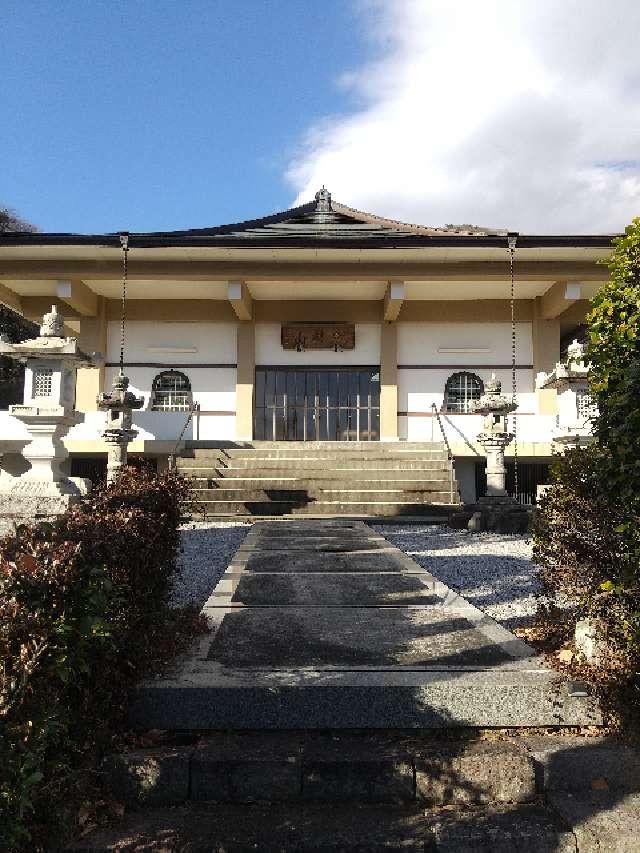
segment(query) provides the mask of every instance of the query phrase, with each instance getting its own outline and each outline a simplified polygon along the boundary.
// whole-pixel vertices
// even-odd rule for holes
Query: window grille
[[[597,413],[593,399],[588,390],[578,390],[576,393],[576,405],[578,420],[588,420],[594,417]]]
[[[33,378],[33,398],[40,398],[51,397],[53,390],[53,368],[38,368],[34,371]]]
[[[151,409],[155,411],[189,411],[192,406],[192,392],[190,383],[186,375],[178,371],[170,370],[158,374],[153,381]]]
[[[444,409],[446,412],[461,413],[468,413],[472,411],[472,404],[480,398],[484,391],[484,386],[482,380],[475,374],[468,372],[459,372],[451,375],[446,382],[445,391]]]

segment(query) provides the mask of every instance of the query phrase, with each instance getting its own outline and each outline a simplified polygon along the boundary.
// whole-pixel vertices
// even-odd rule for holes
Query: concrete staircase
[[[426,516],[443,519],[461,501],[452,462],[443,443],[313,442],[256,442],[240,447],[209,447],[197,442],[188,442],[177,462],[177,470],[192,481],[190,509],[193,517],[266,516],[308,515],[313,516]]]

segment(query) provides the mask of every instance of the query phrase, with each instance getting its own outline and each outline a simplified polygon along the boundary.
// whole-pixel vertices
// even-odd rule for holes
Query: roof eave
[[[432,235],[406,234],[401,237],[368,237],[364,239],[352,239],[324,237],[312,238],[262,238],[244,239],[236,235],[184,233],[129,234],[129,248],[150,248],[179,247],[188,248],[209,247],[249,249],[253,248],[348,249],[382,249],[464,247],[477,247],[497,248],[507,246],[507,235]],[[119,234],[84,235],[65,233],[22,232],[0,232],[0,246],[73,246],[120,247]],[[517,246],[521,248],[611,248],[614,240],[620,234],[588,234],[584,235],[518,235]]]

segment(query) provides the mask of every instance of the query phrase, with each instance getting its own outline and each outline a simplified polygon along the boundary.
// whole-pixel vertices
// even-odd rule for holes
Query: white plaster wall
[[[333,365],[339,366],[358,365],[378,365],[380,361],[380,348],[381,328],[380,324],[374,323],[355,324],[355,349],[337,352],[324,350],[297,352],[283,349],[281,345],[281,323],[257,323],[255,331],[256,365],[290,365],[294,366]]]
[[[512,388],[512,375],[510,369],[478,369],[471,365],[462,365],[458,368],[430,369],[398,369],[398,411],[403,412],[430,412],[432,402],[440,409],[444,399],[444,391],[447,379],[456,371],[469,369],[477,375],[486,383],[491,378],[492,372],[502,383],[503,393],[510,395]],[[519,414],[533,414],[537,412],[537,397],[533,385],[534,379],[532,370],[518,370],[516,374],[516,391],[519,404]]]
[[[398,364],[450,364],[465,367],[477,364],[511,364],[511,323],[400,323],[398,325]],[[516,361],[520,364],[532,364],[533,358],[531,323],[517,323],[516,328]],[[486,350],[482,352],[438,352],[444,348],[449,349]]]
[[[398,411],[410,414],[399,417],[399,435],[402,440],[418,441],[441,440],[439,424],[430,417],[432,402],[440,410],[443,404],[445,384],[449,376],[458,370],[469,370],[475,373],[486,383],[493,373],[501,381],[504,393],[511,394],[512,379],[511,368],[495,369],[485,365],[509,365],[511,361],[511,325],[507,323],[399,323],[398,328]],[[539,415],[532,369],[518,369],[516,373],[516,388],[519,405],[518,416],[518,441],[550,442],[555,420],[554,416]],[[482,428],[482,416],[440,413],[449,442],[472,446]],[[518,364],[531,364],[533,359],[531,327],[529,323],[516,324],[516,359]],[[402,365],[431,365],[427,368],[402,369]]]
[[[482,430],[483,417],[479,415],[449,414],[440,412],[440,420],[450,444],[466,444],[471,452],[481,452],[476,445],[477,436]],[[555,415],[524,414],[517,414],[517,429],[518,443],[527,442],[549,443],[552,439],[552,433],[555,426]],[[400,440],[419,441],[443,441],[438,420],[426,413],[424,416],[399,416],[399,436]]]
[[[237,325],[228,323],[165,323],[136,321],[127,324],[125,362],[150,362],[170,365],[186,374],[191,384],[194,402],[199,403],[202,414],[196,416],[184,438],[206,440],[235,438],[236,367],[194,367],[193,364],[226,364],[235,365],[237,357],[236,343]],[[130,390],[145,400],[143,409],[134,414],[134,425],[140,431],[139,440],[170,440],[180,434],[186,415],[182,413],[150,411],[153,378],[166,367],[130,367],[125,368],[130,380]],[[108,326],[107,362],[119,361],[120,327],[118,322],[110,322]],[[107,367],[105,373],[105,385],[108,389],[118,371],[117,367]],[[73,438],[89,437],[85,430],[89,429],[89,422],[74,432]],[[183,348],[193,348],[195,352],[175,352]]]
[[[236,349],[237,325],[232,323],[201,323],[132,321],[126,323],[125,362],[163,362],[176,364],[203,363],[235,364],[237,356]],[[120,335],[120,321],[109,321],[107,331],[107,362],[115,362],[119,361]],[[169,351],[178,348],[194,348],[195,352],[180,353]],[[164,348],[168,351],[157,351]]]

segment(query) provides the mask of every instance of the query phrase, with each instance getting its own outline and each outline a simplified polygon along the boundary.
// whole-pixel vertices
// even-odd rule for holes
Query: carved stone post
[[[108,446],[107,467],[107,482],[112,483],[117,479],[127,463],[128,445],[138,434],[132,427],[132,410],[141,408],[144,402],[144,398],[139,398],[127,390],[129,385],[129,378],[120,373],[114,380],[111,392],[100,395],[97,400],[98,408],[107,412],[107,423],[103,436]]]

